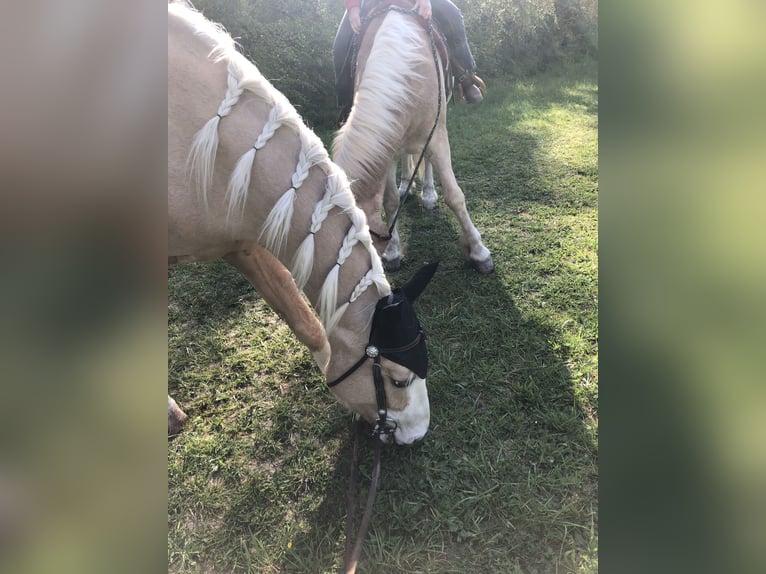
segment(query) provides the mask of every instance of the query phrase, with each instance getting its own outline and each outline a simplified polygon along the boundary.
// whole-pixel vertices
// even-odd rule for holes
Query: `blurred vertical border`
[[[164,5],[153,0],[30,0],[6,3],[0,23],[0,510],[0,572],[114,573],[155,571],[165,563],[166,496],[165,387],[166,375],[166,50]],[[604,572],[762,572],[766,567],[766,456],[765,311],[766,275],[766,118],[766,35],[761,31],[766,5],[756,2],[651,2],[602,4],[600,16],[601,356],[601,567]]]
[[[640,3],[614,2],[600,4],[600,286],[601,401],[600,496],[600,565],[605,573],[766,572],[766,350],[764,297],[766,293],[766,59],[766,3],[742,1],[668,2],[654,0]]]
[[[126,573],[162,571],[166,560],[166,255],[167,61],[165,5],[154,0],[25,0],[4,3],[0,22],[0,368],[0,571],[19,573]]]

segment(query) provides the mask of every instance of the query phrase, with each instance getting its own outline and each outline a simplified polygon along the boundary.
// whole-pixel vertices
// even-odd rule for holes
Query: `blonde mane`
[[[221,121],[229,114],[246,90],[269,105],[270,111],[266,122],[251,148],[240,157],[228,180],[226,197],[228,202],[227,221],[242,216],[249,192],[255,154],[266,145],[277,130],[284,128],[294,131],[301,143],[298,162],[291,178],[291,185],[274,204],[260,232],[260,238],[266,248],[277,256],[284,250],[290,232],[306,234],[292,258],[290,271],[300,289],[304,288],[314,267],[315,247],[314,236],[333,208],[340,208],[351,219],[351,226],[340,247],[335,264],[325,279],[318,296],[319,316],[328,335],[350,305],[373,284],[382,298],[392,290],[385,276],[380,258],[374,248],[364,213],[357,207],[346,175],[329,157],[320,139],[307,127],[289,101],[267,81],[254,65],[238,52],[231,36],[220,26],[209,21],[200,13],[180,4],[169,4],[168,10],[185,20],[210,47],[209,58],[216,62],[226,62],[228,74],[226,89],[216,115],[207,121],[194,138],[187,163],[192,182],[207,208],[207,197],[212,185],[216,154],[219,143],[218,128]],[[295,230],[291,228],[295,202],[300,198],[300,190],[312,167],[319,167],[326,176],[325,193],[313,210],[309,230]],[[353,289],[347,302],[337,305],[339,270],[359,242],[370,255],[371,267]]]
[[[423,63],[430,64],[430,55],[421,50],[418,38],[422,31],[412,17],[392,10],[384,18],[377,33],[365,66],[363,76],[356,92],[354,103],[349,119],[335,136],[332,148],[335,161],[342,165],[347,165],[345,155],[351,153],[368,176],[373,176],[372,169],[380,163],[380,157],[393,157],[400,149],[402,135],[407,126],[402,123],[407,119],[400,108],[403,102],[410,101],[423,76],[414,71]]]

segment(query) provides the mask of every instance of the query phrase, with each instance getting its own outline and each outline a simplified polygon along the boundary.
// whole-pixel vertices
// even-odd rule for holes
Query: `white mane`
[[[422,76],[414,72],[422,62],[430,62],[430,52],[423,51],[418,38],[422,31],[413,18],[395,11],[390,11],[384,18],[377,33],[364,69],[364,73],[356,93],[351,113],[348,120],[336,135],[333,144],[333,156],[340,165],[347,165],[345,154],[351,154],[369,176],[380,161],[380,157],[391,158],[398,152],[405,126],[401,123],[406,116],[399,111],[400,103],[409,101],[414,94],[413,87],[418,85]]]
[[[191,176],[206,206],[208,193],[212,182],[218,143],[218,126],[238,102],[243,92],[248,91],[271,106],[267,121],[250,149],[241,156],[230,176],[227,189],[229,219],[242,215],[247,199],[256,152],[265,146],[278,129],[285,127],[295,132],[302,143],[298,163],[291,179],[291,187],[285,191],[272,208],[261,231],[261,238],[265,246],[277,256],[284,248],[290,232],[306,234],[293,257],[290,270],[299,288],[304,289],[313,269],[315,252],[314,235],[321,227],[330,211],[336,207],[342,209],[353,223],[340,247],[336,263],[326,278],[318,295],[320,318],[328,335],[349,306],[373,284],[382,298],[392,290],[385,276],[380,258],[374,248],[364,213],[357,207],[345,174],[330,159],[321,141],[304,123],[290,102],[265,79],[255,66],[236,50],[234,41],[222,27],[209,21],[200,13],[180,4],[169,4],[168,11],[184,19],[211,46],[210,59],[227,64],[228,74],[227,87],[216,116],[207,121],[194,138],[188,161]],[[316,166],[327,175],[324,196],[315,206],[309,230],[291,230],[294,202],[298,200],[300,188],[309,175],[309,170]],[[338,272],[357,243],[361,243],[371,257],[371,267],[350,294],[348,301],[338,305]]]

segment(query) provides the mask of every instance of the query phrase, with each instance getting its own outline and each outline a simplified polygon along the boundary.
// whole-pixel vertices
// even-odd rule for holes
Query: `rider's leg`
[[[333,46],[333,56],[335,76],[335,91],[338,110],[338,124],[342,125],[350,112],[353,101],[353,78],[351,73],[353,53],[353,32],[346,12],[343,17],[337,31]]]
[[[462,86],[464,96],[467,102],[472,103],[481,102],[483,98],[482,91],[476,84],[484,88],[483,81],[476,76],[476,64],[469,47],[462,14],[459,8],[449,0],[431,0],[433,16],[446,38],[454,67],[456,80]]]

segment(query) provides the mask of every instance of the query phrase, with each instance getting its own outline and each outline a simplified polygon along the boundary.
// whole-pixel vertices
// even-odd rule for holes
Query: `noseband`
[[[425,337],[425,333],[421,327],[416,336],[410,343],[398,348],[380,348],[370,343],[366,345],[364,353],[357,362],[335,380],[327,383],[328,387],[331,388],[339,384],[355,372],[369,359],[373,359],[372,370],[377,406],[377,413],[378,417],[371,432],[371,437],[378,437],[393,434],[397,428],[397,422],[387,416],[387,402],[384,383],[380,363],[381,355],[386,355],[408,351],[417,346]],[[411,384],[412,378],[405,382],[392,381],[394,385],[400,388],[405,388]]]

